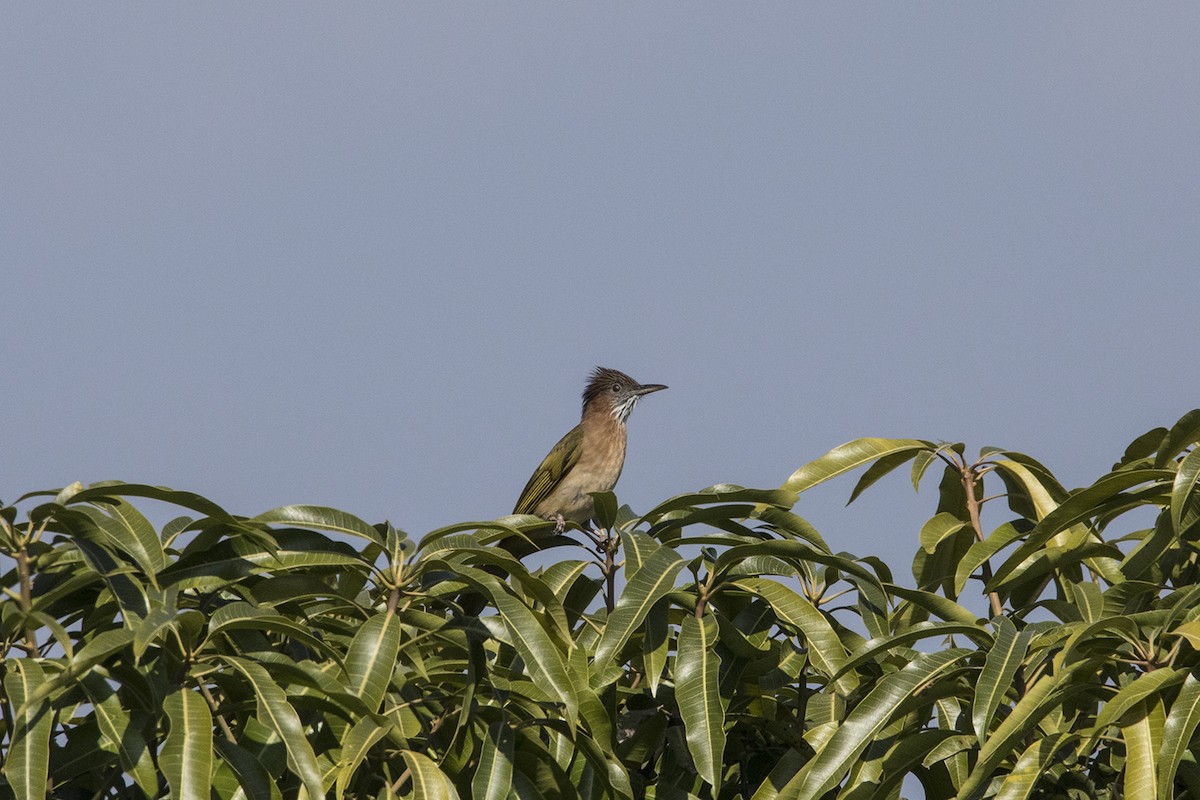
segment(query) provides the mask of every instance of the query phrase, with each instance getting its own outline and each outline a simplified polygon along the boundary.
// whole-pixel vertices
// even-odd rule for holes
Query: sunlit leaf
[[[673,549],[662,547],[652,554],[630,578],[606,622],[603,633],[594,653],[594,660],[599,665],[603,665],[618,654],[636,627],[641,625],[651,607],[674,588],[675,579],[684,565],[684,561]]]
[[[798,493],[846,472],[889,456],[911,452],[914,457],[918,451],[936,449],[936,445],[927,441],[907,439],[862,438],[847,443],[833,449],[823,456],[799,468],[785,483],[783,488]],[[899,466],[901,461],[891,466]]]
[[[996,628],[995,640],[988,652],[977,682],[972,708],[972,724],[981,745],[985,743],[993,716],[1012,685],[1013,679],[1023,662],[1033,635],[1033,630],[1027,627],[1019,631],[1008,618],[1000,617],[995,620]]]
[[[396,662],[401,640],[401,622],[393,612],[385,611],[373,616],[359,628],[346,654],[345,665],[346,681],[348,690],[362,699],[369,709],[378,709],[386,691],[391,674]]]
[[[1155,467],[1160,469],[1165,467],[1188,447],[1200,441],[1200,409],[1194,409],[1183,415],[1169,430],[1159,446],[1155,461]]]
[[[683,621],[679,636],[678,651],[673,672],[680,715],[683,719],[688,747],[700,776],[712,786],[720,786],[726,735],[724,730],[726,703],[718,689],[721,661],[713,651],[717,630],[716,622],[710,617],[700,620],[688,615]]]
[[[440,770],[435,762],[421,753],[405,750],[400,754],[411,773],[413,790],[410,796],[417,800],[458,800],[459,796],[450,779]]]
[[[933,653],[918,654],[902,669],[881,679],[836,729],[832,736],[819,748],[817,753],[779,793],[779,797],[794,800],[820,797],[838,784],[897,711],[911,696],[918,686],[928,682],[969,655],[969,651],[955,648]]]
[[[512,787],[514,744],[514,735],[508,724],[502,720],[490,725],[486,737],[483,741],[480,759],[472,783],[472,797],[481,800],[507,800]]]
[[[224,656],[225,661],[244,675],[251,685],[257,700],[258,718],[278,735],[286,748],[289,766],[301,781],[311,800],[324,797],[321,771],[300,719],[283,690],[272,678],[267,669],[259,664],[243,658]]]
[[[208,800],[210,794],[213,750],[213,720],[208,704],[198,692],[182,687],[166,697],[163,706],[169,722],[169,729],[160,754],[159,763],[170,787],[173,800]]]
[[[46,678],[40,664],[32,658],[5,659],[5,672],[3,684],[10,708],[15,714],[9,734],[3,768],[5,776],[17,800],[43,799],[46,795],[50,757],[49,744],[53,721],[53,713],[48,702],[33,700],[38,689],[46,684]]]
[[[325,530],[366,539],[382,546],[385,542],[376,529],[359,518],[340,510],[326,507],[309,505],[292,505],[274,509],[247,520],[248,522],[271,525],[282,524]]]

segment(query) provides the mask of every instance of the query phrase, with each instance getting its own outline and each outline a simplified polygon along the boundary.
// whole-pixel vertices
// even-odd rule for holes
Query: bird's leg
[[[555,523],[555,534],[562,534],[565,528],[565,519],[561,513],[556,513],[552,519]]]

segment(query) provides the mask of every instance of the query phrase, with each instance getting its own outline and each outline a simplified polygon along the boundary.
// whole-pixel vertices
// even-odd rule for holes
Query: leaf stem
[[[977,540],[982,543],[985,539],[980,518],[980,502],[975,493],[975,483],[978,476],[977,465],[964,465],[960,471],[969,517]],[[998,592],[993,589],[988,594],[993,616],[1003,616],[1003,608]],[[991,583],[993,574],[989,560],[985,559],[981,566],[981,573],[985,587]]]

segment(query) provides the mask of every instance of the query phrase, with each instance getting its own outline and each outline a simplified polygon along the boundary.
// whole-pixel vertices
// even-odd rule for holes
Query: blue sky
[[[0,496],[113,477],[198,491],[242,514],[300,501],[330,505],[419,534],[444,523],[505,515],[543,454],[577,420],[582,382],[597,363],[672,387],[637,407],[619,499],[643,510],[666,496],[721,482],[775,487],[805,462],[856,436],[907,436],[1011,447],[1044,460],[1069,486],[1091,482],[1141,433],[1200,405],[1196,365],[1200,190],[1200,6],[1091,4],[229,4],[10,7],[0,34],[0,251],[5,299],[0,334],[5,379]],[[806,494],[799,507],[836,548],[881,556],[905,575],[922,521],[936,510],[933,482],[917,497],[898,475],[843,510],[851,479]]]

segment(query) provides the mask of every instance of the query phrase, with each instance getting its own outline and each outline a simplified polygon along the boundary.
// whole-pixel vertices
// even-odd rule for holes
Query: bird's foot
[[[552,519],[555,523],[555,528],[554,530],[555,534],[561,534],[565,529],[566,520],[561,513],[557,513]]]

